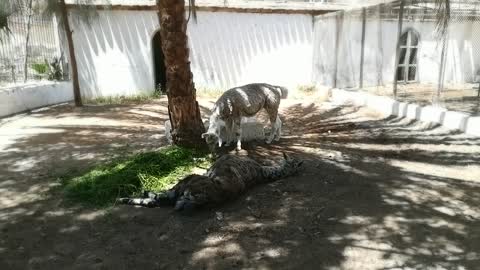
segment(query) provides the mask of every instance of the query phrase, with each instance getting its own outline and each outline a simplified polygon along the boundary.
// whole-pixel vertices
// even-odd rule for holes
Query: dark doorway
[[[152,45],[154,65],[155,87],[155,91],[157,91],[162,93],[166,93],[166,70],[164,60],[164,56],[163,52],[161,48],[161,38],[159,30],[154,36],[152,41]]]

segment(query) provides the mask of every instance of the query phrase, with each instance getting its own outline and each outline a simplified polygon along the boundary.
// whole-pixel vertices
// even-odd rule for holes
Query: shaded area
[[[166,75],[166,70],[164,62],[164,56],[161,45],[161,41],[160,30],[154,36],[152,42],[153,59],[154,67],[155,90],[162,93],[166,93],[167,82]]]
[[[164,116],[164,108],[157,103],[151,105],[98,108],[92,116],[86,111],[75,115],[81,119],[84,113],[90,124],[76,129],[92,133],[80,133],[78,142],[65,134],[47,138],[43,131],[29,132],[20,138],[13,136],[1,155],[0,210],[0,230],[5,237],[0,238],[0,267],[7,269],[77,268],[82,269],[106,268],[189,269],[327,269],[334,267],[344,269],[453,269],[457,268],[476,269],[480,263],[480,200],[477,195],[480,191],[480,140],[437,127],[396,118],[381,119],[376,113],[362,108],[334,106],[328,103],[317,104],[284,100],[281,113],[285,134],[280,143],[269,145],[259,142],[246,144],[240,155],[248,155],[265,163],[281,160],[281,150],[305,160],[305,169],[299,175],[255,188],[233,202],[189,216],[174,214],[170,208],[149,209],[120,206],[107,211],[63,206],[60,193],[48,186],[56,181],[54,175],[45,175],[49,167],[79,167],[89,162],[98,162],[96,157],[82,160],[78,155],[71,155],[69,161],[63,158],[69,151],[101,154],[113,150],[113,144],[119,141],[134,144],[133,149],[152,149],[149,133],[165,119],[143,114],[148,111]],[[112,119],[118,118],[115,135],[111,137],[91,124],[93,115],[97,115],[106,129]],[[32,116],[38,120],[54,118],[74,124],[66,112],[47,112]],[[29,159],[39,159],[35,166],[19,168],[17,163]],[[210,106],[209,101],[201,101],[205,113]],[[56,122],[49,130],[65,128]],[[140,114],[129,114],[132,109],[144,112]],[[135,133],[137,126],[144,126],[142,132]],[[122,155],[133,148],[117,152]],[[46,189],[35,189],[36,184]],[[61,147],[65,141],[70,147]]]

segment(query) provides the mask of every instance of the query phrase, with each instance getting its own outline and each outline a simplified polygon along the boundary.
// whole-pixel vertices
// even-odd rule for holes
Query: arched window
[[[419,39],[419,35],[413,30],[408,30],[401,36],[400,43],[400,54],[399,63],[397,71],[397,78],[398,82],[413,82],[417,81],[417,65],[418,61],[417,59]]]

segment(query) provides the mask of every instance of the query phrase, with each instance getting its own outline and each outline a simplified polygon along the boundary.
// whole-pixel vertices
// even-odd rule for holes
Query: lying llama
[[[225,155],[217,160],[204,175],[192,174],[179,181],[176,185],[167,191],[159,193],[146,192],[142,198],[121,198],[116,201],[123,204],[149,207],[168,206],[168,205],[175,206],[175,210],[193,210],[198,207],[209,205],[214,206],[224,202],[238,197],[253,186],[274,181],[280,179],[296,174],[301,168],[303,161],[295,158],[290,157],[284,153],[284,159],[281,164],[272,166],[264,166],[250,158],[245,156]]]
[[[208,130],[202,136],[210,146],[218,143],[219,147],[223,144],[220,135],[221,125],[224,123],[227,133],[227,140],[226,145],[228,146],[234,134],[235,136],[237,150],[241,150],[241,139],[242,135],[241,124],[242,117],[251,117],[257,114],[260,110],[265,109],[268,114],[271,125],[271,132],[266,142],[269,144],[274,140],[280,140],[282,123],[278,115],[278,109],[280,104],[280,100],[287,98],[288,91],[285,87],[272,85],[264,83],[255,83],[229,89],[216,101],[210,117]]]

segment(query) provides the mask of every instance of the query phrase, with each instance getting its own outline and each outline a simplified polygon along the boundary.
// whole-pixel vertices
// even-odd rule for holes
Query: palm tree
[[[166,68],[167,88],[168,105],[172,128],[172,137],[174,144],[189,147],[196,147],[203,146],[205,143],[201,136],[205,129],[202,121],[198,103],[196,100],[196,91],[193,80],[193,75],[190,68],[188,38],[186,33],[187,27],[187,20],[185,14],[185,0],[157,0],[158,15],[160,23],[160,31],[162,48]],[[190,8],[194,8],[194,3],[190,1]]]

